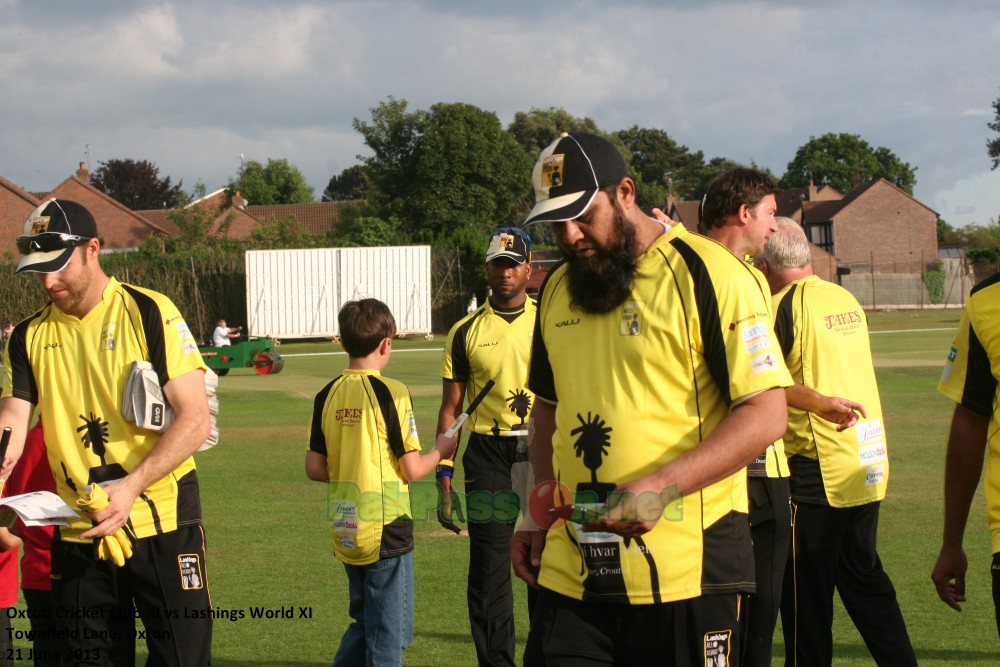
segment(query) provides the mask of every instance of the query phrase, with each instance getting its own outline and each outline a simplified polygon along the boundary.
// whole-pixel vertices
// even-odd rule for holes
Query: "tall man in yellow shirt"
[[[587,133],[563,134],[541,153],[533,173],[536,204],[526,223],[548,222],[567,260],[549,274],[542,289],[528,385],[536,394],[530,459],[537,484],[531,513],[546,532],[516,531],[511,548],[516,574],[539,588],[525,654],[525,665],[632,664],[738,664],[745,598],[753,589],[752,553],[747,514],[745,467],[784,432],[786,417],[783,387],[791,383],[772,342],[766,290],[728,250],[705,238],[647,217],[636,203],[636,186],[616,148],[607,139]],[[544,521],[550,507],[568,503],[568,520]]]
[[[5,351],[5,368],[0,411],[0,427],[10,427],[13,435],[0,474],[4,479],[20,456],[32,413],[37,404],[45,430],[48,454],[58,493],[69,506],[86,510],[79,519],[59,528],[52,546],[52,597],[71,652],[96,665],[128,664],[120,648],[134,646],[133,603],[145,628],[151,664],[209,665],[212,632],[198,478],[192,455],[211,433],[204,364],[195,339],[175,305],[163,294],[119,282],[102,271],[96,221],[83,205],[69,200],[52,199],[39,206],[29,217],[16,244],[22,256],[16,272],[32,272],[51,301],[15,327]],[[141,428],[122,414],[126,382],[133,361],[150,362],[175,419],[159,431]]]
[[[791,535],[789,472],[782,440],[778,438],[748,468],[749,517],[753,539],[756,592],[750,599],[748,638],[742,662],[749,667],[770,667],[773,637],[779,609]],[[777,187],[768,175],[757,170],[739,167],[729,170],[711,181],[699,211],[699,231],[723,245],[739,259],[747,263],[762,252],[767,237],[778,228],[775,216]],[[818,414],[839,424],[842,429],[854,425],[854,409],[860,406],[845,399],[825,397],[796,383],[785,390],[789,404]],[[750,268],[754,278],[763,283],[765,279],[755,268]]]

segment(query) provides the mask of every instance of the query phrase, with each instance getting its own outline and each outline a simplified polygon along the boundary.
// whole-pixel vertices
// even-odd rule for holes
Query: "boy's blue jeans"
[[[386,667],[402,665],[403,650],[413,641],[414,585],[413,555],[412,551],[401,556],[384,559],[367,566],[344,565],[349,583],[349,614],[353,620],[345,632],[331,667]]]

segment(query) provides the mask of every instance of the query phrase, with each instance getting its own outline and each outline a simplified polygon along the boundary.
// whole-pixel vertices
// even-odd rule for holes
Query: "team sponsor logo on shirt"
[[[772,371],[778,368],[778,365],[776,359],[770,352],[750,358],[750,363],[754,374],[758,374],[764,372]]]
[[[941,382],[947,382],[955,360],[957,356],[957,350],[955,347],[951,347],[941,375]]]
[[[619,334],[623,336],[636,336],[641,333],[642,325],[642,314],[644,306],[643,302],[631,301],[625,301],[622,307],[619,329]]]
[[[567,326],[571,326],[576,325],[580,323],[580,319],[576,317],[576,319],[560,321],[556,323],[556,327],[559,328]]]
[[[730,323],[729,328],[730,331],[735,331],[736,327],[741,324],[753,321],[761,320],[766,322],[770,322],[770,317],[768,313],[764,312],[755,312],[753,314],[741,317]]]
[[[113,322],[110,322],[103,325],[101,337],[101,349],[108,351],[113,351],[116,347],[116,335],[117,323]]]
[[[185,321],[181,320],[176,325],[178,332],[180,340],[183,341],[194,340],[194,337]]]
[[[183,590],[199,590],[204,588],[204,578],[199,554],[180,554],[178,557],[178,563],[181,586]]]
[[[186,354],[191,353],[195,353],[199,352],[198,347],[196,342],[192,341],[191,342],[187,342],[182,345],[182,351]]]
[[[414,414],[412,410],[409,410],[407,414],[407,421],[409,428],[411,437],[418,437],[416,422]]]
[[[705,663],[706,667],[728,667],[730,660],[732,630],[723,630],[710,632],[705,634],[705,643],[704,647]]]
[[[357,549],[356,537],[358,530],[358,510],[356,501],[348,499],[334,499],[331,513],[332,519],[332,528],[340,545],[346,549]]]
[[[768,332],[769,327],[762,323],[741,330],[741,335],[748,353],[754,354],[763,350],[771,349]]]
[[[363,417],[363,408],[342,408],[335,411],[335,417],[336,421],[343,422],[343,425],[349,427],[357,425]]]
[[[863,466],[875,463],[887,461],[887,448],[885,442],[879,442],[859,447],[859,463]]]
[[[825,327],[829,330],[848,325],[858,324],[864,321],[863,316],[857,311],[850,311],[843,313],[838,313],[824,316],[824,321]]]
[[[858,444],[861,445],[884,439],[884,431],[881,419],[874,419],[866,422],[860,422],[856,425],[855,430]]]
[[[885,468],[884,464],[869,466],[866,473],[866,486],[869,486],[881,483],[885,478]]]

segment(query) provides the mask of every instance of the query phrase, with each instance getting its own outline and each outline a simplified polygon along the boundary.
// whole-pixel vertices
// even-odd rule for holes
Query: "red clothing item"
[[[8,608],[17,605],[18,596],[17,549],[10,549],[5,551],[0,552],[0,608]]]
[[[48,491],[55,492],[55,483],[47,457],[41,422],[40,421],[28,431],[22,455],[3,487],[3,496],[11,496],[34,491]],[[51,544],[54,531],[54,527],[28,527],[18,518],[13,531],[23,540],[23,554],[21,560],[21,588],[32,590],[51,590],[50,574],[51,570]],[[16,566],[15,569],[15,601],[16,599]],[[17,554],[13,550],[4,553]]]

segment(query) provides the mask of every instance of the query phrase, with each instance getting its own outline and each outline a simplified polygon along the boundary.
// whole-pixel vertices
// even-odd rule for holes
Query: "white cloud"
[[[958,180],[952,187],[940,191],[934,194],[930,206],[938,211],[939,215],[951,225],[957,228],[972,224],[984,225],[1000,220],[1000,171],[983,171]]]

